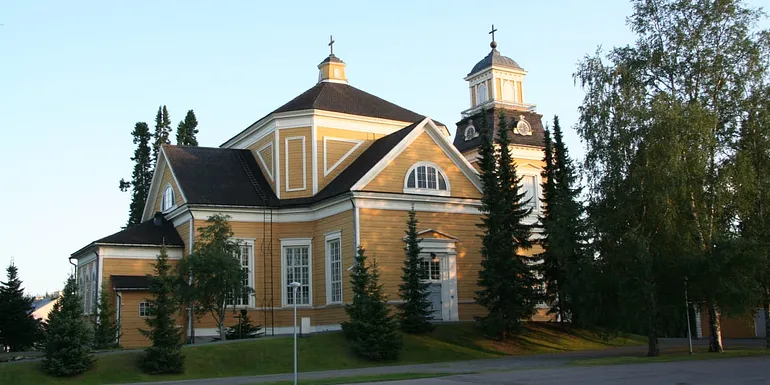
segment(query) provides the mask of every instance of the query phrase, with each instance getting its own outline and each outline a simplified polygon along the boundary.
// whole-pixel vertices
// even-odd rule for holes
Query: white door
[[[422,270],[421,275],[423,282],[429,283],[428,291],[429,293],[428,298],[431,303],[431,309],[433,313],[433,320],[443,320],[443,311],[441,269],[441,264],[438,258],[427,255],[422,258],[421,265]]]

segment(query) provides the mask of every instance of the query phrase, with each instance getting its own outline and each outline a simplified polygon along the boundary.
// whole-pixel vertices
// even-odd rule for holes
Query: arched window
[[[487,101],[489,96],[488,93],[486,84],[485,82],[480,84],[477,87],[477,104],[481,104]]]
[[[175,207],[175,200],[174,191],[172,186],[168,185],[163,193],[162,200],[161,211],[165,212]]]
[[[449,195],[449,183],[445,173],[436,165],[430,162],[421,162],[412,166],[407,173],[404,188],[404,192],[408,193],[412,193],[436,195]]]

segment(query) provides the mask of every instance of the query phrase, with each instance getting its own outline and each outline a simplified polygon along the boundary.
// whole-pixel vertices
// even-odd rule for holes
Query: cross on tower
[[[333,45],[335,42],[332,35],[330,35],[330,41],[328,45],[330,46],[330,53],[333,57]]]
[[[497,28],[496,30],[493,23],[492,26],[492,30],[488,33],[492,35],[492,40],[494,43],[495,39],[494,35],[497,30]]]

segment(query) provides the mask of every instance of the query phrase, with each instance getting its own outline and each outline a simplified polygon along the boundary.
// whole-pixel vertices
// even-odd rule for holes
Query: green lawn
[[[441,324],[433,333],[421,336],[406,335],[404,339],[404,349],[398,361],[373,363],[356,358],[349,352],[343,333],[331,333],[317,334],[299,340],[300,371],[336,370],[381,365],[397,365],[492,358],[510,354],[525,354],[606,348],[620,345],[641,344],[644,340],[637,338],[617,338],[605,341],[593,332],[564,329],[557,325],[531,323],[519,339],[504,343],[487,340],[478,334],[471,323]],[[253,375],[287,373],[292,372],[292,344],[290,336],[221,344],[211,344],[185,348],[186,371],[183,375],[152,376],[139,372],[136,368],[136,359],[140,353],[135,351],[99,356],[95,368],[80,376],[64,379],[50,377],[41,372],[39,362],[0,364],[0,384],[32,384],[36,385],[59,384],[101,384]]]
[[[674,353],[662,354],[658,357],[632,356],[607,357],[572,361],[570,364],[580,366],[611,365],[646,363],[671,362],[678,361],[706,360],[715,359],[745,357],[770,355],[770,350],[766,349],[743,349],[739,348],[728,350],[722,353],[709,353],[706,348],[695,349],[693,355],[689,355],[687,351],[682,352],[678,351]]]

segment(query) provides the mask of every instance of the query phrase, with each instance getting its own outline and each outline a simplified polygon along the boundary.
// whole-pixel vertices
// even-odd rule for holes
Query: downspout
[[[120,338],[122,334],[121,331],[121,324],[122,296],[122,292],[118,291],[116,291],[117,302],[116,317],[116,322],[118,331],[117,334],[117,338],[116,336],[118,347],[120,344]]]
[[[93,319],[95,324],[97,324],[99,320],[98,309],[101,296],[100,297],[102,283],[100,279],[102,278],[100,272],[101,272],[100,267],[100,256],[98,250],[98,246],[94,252],[96,256],[96,260],[97,282],[94,282],[98,285],[95,291],[96,295],[95,299],[92,303],[96,305],[97,310],[94,315]],[[92,312],[95,310],[91,308]]]
[[[353,230],[354,228],[353,234],[354,256],[358,255],[359,241],[359,228],[358,230],[359,215],[358,208],[355,203],[355,198],[351,193],[351,203],[353,207]],[[355,256],[353,260],[355,261]]]
[[[189,343],[194,345],[195,341],[194,318],[193,300],[191,300],[189,304],[188,318],[189,336]],[[190,218],[189,241],[189,247],[188,258],[192,254],[193,250],[194,234],[194,216],[192,210],[189,211],[191,218]],[[192,283],[192,276],[191,273],[188,277],[188,285]]]

